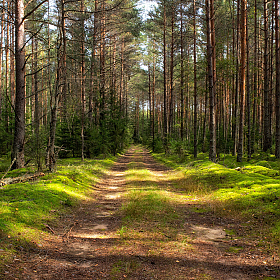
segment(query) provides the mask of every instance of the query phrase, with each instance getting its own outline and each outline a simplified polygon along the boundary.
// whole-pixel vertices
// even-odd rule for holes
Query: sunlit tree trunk
[[[170,60],[170,94],[169,113],[169,132],[172,136],[173,130],[173,126],[174,116],[173,112],[174,108],[174,83],[173,79],[174,73],[174,24],[175,10],[174,3],[172,3],[172,8],[171,6],[172,11],[171,22],[171,41]]]
[[[34,41],[34,101],[35,105],[34,116],[35,131],[36,143],[36,161],[38,170],[41,170],[42,166],[41,165],[41,159],[40,155],[41,151],[40,142],[40,108],[39,95],[38,82],[39,84],[38,77],[38,42],[36,38]]]
[[[60,96],[66,97],[66,63],[66,42],[65,19],[65,4],[64,0],[61,0],[60,5],[60,16],[58,20],[59,33],[59,37],[57,49],[57,64],[56,79],[55,88],[52,92],[50,102],[51,111],[50,114],[50,127],[48,147],[47,154],[47,164],[50,171],[54,171],[55,166],[56,162],[55,147],[55,141],[57,121],[57,114]]]
[[[20,168],[24,167],[25,162],[24,159],[24,152],[25,130],[25,52],[24,29],[24,0],[16,0],[15,3],[15,50],[16,72],[16,88],[15,111],[15,124],[14,139],[12,157],[12,161],[16,159],[13,165],[12,169]]]
[[[242,160],[244,141],[244,103],[245,99],[246,81],[246,48],[246,14],[247,4],[246,0],[241,0],[241,25],[240,23],[241,29],[241,52],[240,75],[240,79],[239,95],[240,99],[239,106],[239,136],[238,140],[237,157],[237,162],[241,162]]]
[[[152,94],[152,133],[153,145],[152,143],[153,153],[155,150],[155,95],[156,77],[156,68],[155,53],[153,53],[153,77]],[[154,50],[155,52],[155,40],[153,43]]]
[[[236,31],[235,42],[233,42],[234,46],[236,46],[235,49],[235,55],[236,59],[235,60],[236,65],[235,82],[235,86],[233,110],[232,127],[232,139],[233,143],[232,150],[232,155],[236,155],[237,139],[237,117],[239,98],[239,93],[240,89],[239,88],[240,84],[239,79],[239,52],[240,30],[240,0],[237,0],[237,17],[236,24],[237,26]]]
[[[105,137],[105,128],[106,130],[105,121],[105,88],[106,90],[105,81],[106,74],[105,63],[105,56],[106,58],[105,51],[106,51],[105,46],[105,37],[106,31],[105,22],[106,24],[105,17],[105,0],[102,0],[101,5],[100,26],[100,78],[100,131],[102,142],[103,140],[102,144],[106,144],[104,143]],[[105,145],[103,145],[102,149],[104,153],[105,151]]]
[[[254,152],[255,139],[256,129],[256,120],[257,104],[258,80],[258,73],[257,66],[258,52],[257,33],[258,22],[257,19],[257,0],[255,0],[254,3],[254,65],[253,70],[254,68],[253,81],[253,110],[252,115],[253,113],[252,120],[252,152]]]
[[[214,5],[213,0],[206,0],[206,12],[207,34],[207,40],[208,62],[208,66],[209,100],[209,112],[210,116],[209,127],[210,136],[209,151],[209,158],[212,162],[216,162],[216,121],[215,88],[215,51],[214,38],[215,34],[214,29]]]
[[[85,139],[84,135],[85,125],[85,43],[84,45],[85,37],[85,33],[84,14],[84,2],[85,1],[81,0],[81,17],[82,15],[81,24],[81,79],[80,83],[81,89],[81,156],[82,162],[84,159]]]
[[[246,74],[246,94],[247,92],[246,99],[246,103],[247,111],[246,109],[247,115],[247,157],[249,161],[251,158],[252,145],[251,132],[251,98],[252,98],[250,82],[249,59],[249,40],[248,27],[247,20],[248,22],[247,16],[247,12],[246,15],[246,45],[247,61],[246,65],[247,69]]]
[[[278,0],[275,0],[275,50],[276,70],[276,78],[275,99],[275,107],[276,123],[275,144],[275,154],[276,158],[280,158],[280,66],[279,45],[279,4]]]
[[[193,50],[194,68],[194,111],[194,154],[194,158],[197,158],[197,70],[196,59],[197,61],[196,54],[196,5],[195,0],[193,0],[193,37],[194,35]]]
[[[164,141],[165,151],[167,151],[167,94],[166,89],[167,84],[166,77],[166,66],[167,68],[166,61],[166,24],[167,26],[166,19],[166,5],[164,0],[163,23],[163,80],[164,78],[163,87],[163,94],[164,98],[163,107],[163,135]]]
[[[3,46],[4,24],[2,24],[1,25],[0,43],[0,121],[2,121],[2,109],[3,103],[2,105],[3,100],[2,77],[2,66],[3,50]],[[1,18],[1,22],[3,23],[4,21],[4,11],[2,10]]]
[[[263,125],[263,150],[264,152],[268,151],[271,147],[271,135],[270,114],[270,102],[269,98],[270,94],[269,83],[269,79],[268,58],[269,54],[268,43],[268,19],[267,4],[267,0],[264,0],[263,4],[264,6],[264,69],[263,67],[264,75],[264,90],[263,92],[264,96],[264,100]]]
[[[180,94],[181,114],[180,118],[181,122],[180,127],[180,132],[181,140],[185,139],[184,138],[184,50],[183,23],[183,4],[182,0],[181,0],[180,19],[180,73],[181,71],[180,80]]]

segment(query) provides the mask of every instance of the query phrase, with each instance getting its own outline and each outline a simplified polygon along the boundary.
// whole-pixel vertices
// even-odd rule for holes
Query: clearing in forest
[[[21,254],[7,269],[6,279],[138,279],[177,279],[221,279],[225,280],[238,279],[276,279],[280,277],[278,262],[268,252],[258,247],[258,242],[244,235],[242,228],[237,219],[227,219],[217,216],[193,195],[187,193],[177,185],[178,172],[170,169],[154,161],[148,151],[141,147],[133,146],[122,156],[118,160],[114,166],[95,187],[94,198],[81,204],[70,214],[62,216],[58,225],[52,228],[53,233],[36,249]]]

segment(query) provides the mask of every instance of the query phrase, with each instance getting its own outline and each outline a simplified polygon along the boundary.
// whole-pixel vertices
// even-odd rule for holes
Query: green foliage
[[[1,142],[0,149],[0,156],[4,155],[11,151],[11,144],[13,141],[13,136],[10,130],[7,130],[3,123],[0,123],[0,144]]]
[[[71,121],[67,122],[60,122],[57,127],[56,144],[56,145],[60,147],[61,149],[59,153],[59,157],[63,158],[70,157],[79,157],[81,154],[81,124],[80,120],[76,114],[72,119]]]
[[[129,125],[126,118],[123,114],[114,98],[115,94],[111,93],[111,99],[109,100],[108,107],[102,119],[99,120],[99,125],[86,122],[84,131],[85,147],[85,156],[89,158],[97,156],[101,154],[111,154],[115,155],[120,152],[130,144],[131,134]],[[56,145],[60,148],[59,155],[60,158],[75,157],[81,156],[81,128],[82,126],[80,116],[74,115],[63,122],[60,122],[57,128]]]
[[[37,169],[42,169],[44,159],[46,154],[47,146],[48,132],[44,127],[40,127],[38,136],[34,131],[30,130],[32,129],[26,131],[26,141],[27,139],[25,146],[25,160],[27,163],[31,162],[36,165]]]
[[[6,170],[7,171],[11,163],[11,159],[10,155],[5,155],[6,156],[2,156],[0,159],[0,172],[3,172],[4,174]],[[0,174],[1,178],[2,177],[1,173]]]

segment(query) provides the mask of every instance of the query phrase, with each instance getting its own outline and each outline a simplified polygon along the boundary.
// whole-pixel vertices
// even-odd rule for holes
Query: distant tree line
[[[22,0],[7,1],[3,0],[0,9],[1,13],[0,56],[0,153],[5,154],[11,151],[11,157],[14,162],[13,168],[22,168],[30,159],[35,160],[39,170],[45,162],[49,169],[53,171],[57,156],[80,156],[82,159],[102,153],[110,153],[115,154],[125,147],[130,135],[127,114],[128,100],[127,83],[137,66],[130,58],[137,52],[137,38],[140,34],[141,20],[133,2],[124,0],[108,1],[104,0],[88,1],[83,0],[77,1],[59,0],[55,1],[41,0],[26,1]]]
[[[58,0],[54,1],[40,0],[3,0],[1,5],[0,58],[0,155],[10,153],[14,168],[20,168],[32,159],[40,170],[44,164],[53,171],[57,156],[89,157],[109,153],[115,154],[121,151],[131,140],[149,145],[154,150],[161,150],[168,153],[172,150],[178,153],[192,152],[195,158],[201,152],[208,152],[210,160],[215,162],[221,153],[233,153],[239,162],[245,157],[250,159],[254,152],[262,151],[280,157],[279,6],[278,1],[254,0],[199,1],[165,0],[156,1],[147,18],[143,18],[136,1],[122,0],[104,0],[86,1]]]
[[[195,0],[189,1],[163,0],[157,2],[156,6],[145,23],[147,42],[149,50],[145,57],[145,63],[148,69],[146,92],[142,100],[150,112],[146,114],[146,126],[141,127],[146,142],[155,148],[164,149],[167,153],[172,147],[180,151],[184,149],[191,151],[196,158],[198,152],[209,152],[209,159],[215,162],[220,153],[231,153],[237,156],[237,161],[242,161],[246,156],[249,160],[252,154],[259,151],[268,152],[280,158],[280,142],[279,59],[279,1],[249,1],[243,0],[231,1]]]

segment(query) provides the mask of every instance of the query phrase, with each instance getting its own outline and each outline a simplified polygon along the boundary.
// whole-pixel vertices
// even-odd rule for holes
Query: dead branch
[[[1,179],[0,184],[0,186],[9,185],[9,184],[22,183],[27,181],[31,181],[37,179],[39,177],[45,176],[46,175],[42,172],[36,172],[38,173],[30,174],[25,174],[25,175],[13,178],[11,178]],[[4,176],[1,178],[4,178],[5,174]]]

